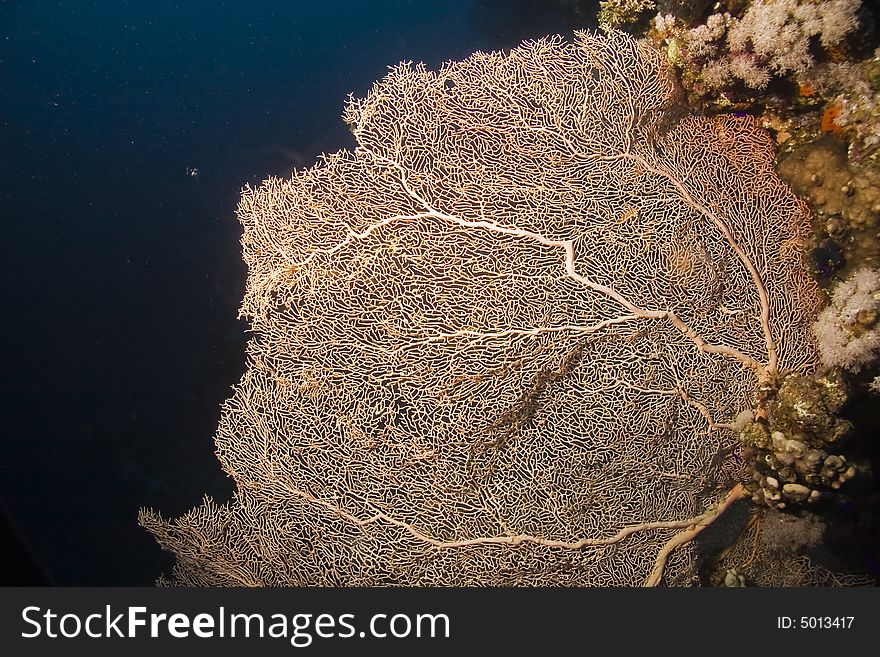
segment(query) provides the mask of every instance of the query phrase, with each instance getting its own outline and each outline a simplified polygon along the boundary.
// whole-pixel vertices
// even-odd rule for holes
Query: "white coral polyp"
[[[880,325],[875,320],[880,311],[880,270],[863,268],[841,283],[834,290],[831,305],[821,312],[813,329],[819,345],[820,355],[823,365],[830,368],[839,368],[857,372],[880,356]]]
[[[732,18],[727,15],[713,14],[707,20],[706,25],[688,31],[687,36],[699,45],[706,29],[712,30],[717,40],[723,24],[727,29],[727,42],[729,58],[735,59],[744,54],[753,55],[767,70],[762,72],[769,78],[769,72],[779,75],[805,73],[813,64],[810,48],[810,38],[817,37],[824,48],[836,46],[859,26],[857,15],[861,5],[860,0],[832,0],[828,2],[813,2],[806,0],[757,0],[750,4],[741,18]],[[722,80],[727,83],[728,77],[719,77],[717,73],[724,61],[723,57],[716,62],[707,62],[706,69],[714,65],[711,75],[705,77],[709,88],[713,87],[712,81]],[[732,70],[731,75],[744,81],[751,88],[761,88],[760,78],[753,72],[745,77]],[[691,53],[702,53],[701,48],[691,48]]]

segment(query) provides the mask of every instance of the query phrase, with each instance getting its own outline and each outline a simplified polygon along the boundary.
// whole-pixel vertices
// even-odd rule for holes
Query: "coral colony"
[[[831,49],[839,45],[858,25],[859,0],[833,0],[818,2],[803,0],[758,0],[750,4],[739,19],[727,12],[710,14],[703,24],[690,28],[671,14],[658,14],[654,20],[654,37],[671,41],[670,59],[687,71],[687,78],[704,89],[719,89],[738,79],[751,89],[764,89],[774,76],[803,75],[809,72],[814,63],[810,40],[816,40],[822,49]]]
[[[680,112],[668,58],[647,43],[610,30],[525,43],[507,54],[481,52],[432,72],[411,63],[398,65],[362,99],[350,98],[344,116],[358,141],[357,149],[328,155],[312,167],[244,191],[238,211],[249,275],[241,312],[252,325],[247,371],[223,409],[216,439],[218,457],[238,489],[229,503],[206,502],[176,520],[144,509],[139,520],[178,561],[166,583],[204,585],[670,585],[694,583],[698,571],[697,536],[749,499],[770,510],[811,504],[848,483],[858,469],[834,448],[849,428],[836,415],[847,393],[833,372],[817,375],[821,364],[855,366],[876,352],[877,273],[858,272],[815,323],[821,297],[803,256],[810,233],[810,211],[774,172],[775,142],[750,116],[697,117]],[[704,28],[735,36],[762,25],[795,39],[818,33],[824,42],[848,33],[850,24],[796,14],[779,25],[770,9],[780,3],[758,3],[740,19],[714,19]],[[755,46],[753,63],[712,75],[765,77],[802,65]],[[755,539],[755,548],[774,553],[794,534],[815,537],[822,527],[766,524],[771,539]],[[722,579],[730,586],[746,580],[732,565]],[[801,581],[820,580],[804,561]],[[845,19],[853,2],[832,3]]]

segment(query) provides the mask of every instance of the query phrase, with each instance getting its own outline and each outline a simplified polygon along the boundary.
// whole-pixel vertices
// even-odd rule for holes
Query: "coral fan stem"
[[[746,497],[747,493],[742,484],[737,484],[728,494],[726,498],[716,507],[708,511],[697,519],[695,523],[682,532],[670,539],[660,551],[655,562],[654,568],[645,582],[645,587],[654,587],[660,583],[669,555],[677,548],[691,541],[701,532],[710,525],[737,501]]]

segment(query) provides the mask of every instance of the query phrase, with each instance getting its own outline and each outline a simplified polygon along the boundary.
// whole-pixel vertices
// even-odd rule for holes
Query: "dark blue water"
[[[363,95],[389,66],[401,60],[424,60],[431,68],[479,49],[494,50],[551,32],[566,33],[587,23],[550,0],[311,0],[179,2],[104,0],[0,2],[0,265],[2,269],[0,413],[0,490],[5,518],[4,548],[10,550],[16,537],[33,555],[30,571],[26,555],[4,560],[4,583],[46,581],[64,585],[149,584],[173,562],[135,522],[139,506],[151,506],[176,516],[197,504],[205,492],[222,501],[233,490],[212,452],[220,404],[244,370],[245,324],[235,320],[245,277],[234,210],[241,186],[312,163],[317,154],[353,145],[340,116],[348,92]]]

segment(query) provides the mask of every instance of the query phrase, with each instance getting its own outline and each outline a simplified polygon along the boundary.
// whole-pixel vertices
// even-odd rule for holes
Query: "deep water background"
[[[148,585],[173,562],[135,522],[139,506],[152,506],[173,517],[197,505],[204,493],[225,501],[232,489],[212,451],[220,405],[243,372],[247,325],[235,319],[246,273],[239,252],[240,227],[233,215],[241,186],[312,164],[316,155],[354,144],[340,116],[347,93],[362,95],[398,60],[422,60],[432,67],[475,51],[512,47],[523,39],[588,26],[590,21],[545,0],[374,0],[54,1],[0,2],[0,266],[2,270],[0,432],[0,538],[5,551],[1,583],[80,585]]]

